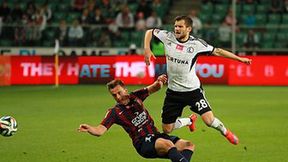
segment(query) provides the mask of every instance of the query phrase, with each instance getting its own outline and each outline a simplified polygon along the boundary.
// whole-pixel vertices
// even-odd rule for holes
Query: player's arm
[[[100,136],[104,134],[107,130],[107,128],[101,124],[95,127],[92,126],[87,124],[81,124],[78,129],[79,132],[87,132],[92,135],[100,137],[98,136]]]
[[[147,87],[149,95],[161,89],[163,86],[167,81],[167,76],[165,74],[161,74],[163,75],[160,75],[154,83],[148,86]]]
[[[219,48],[215,48],[212,53],[212,54],[216,56],[220,56],[228,58],[239,61],[243,63],[248,64],[248,65],[251,64],[252,60],[248,58],[240,57],[226,50]]]
[[[153,30],[151,29],[149,30],[147,30],[145,34],[144,41],[144,59],[147,66],[150,65],[150,61],[151,55],[154,59],[155,57],[154,55],[150,48],[151,38],[152,40],[152,34]]]

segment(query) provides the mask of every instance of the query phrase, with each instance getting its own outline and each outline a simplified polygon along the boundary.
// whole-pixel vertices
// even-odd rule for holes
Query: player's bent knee
[[[184,142],[184,146],[183,150],[186,150],[184,149],[194,151],[195,150],[195,146],[192,142],[188,141],[185,140]]]
[[[169,140],[167,140],[163,138],[158,138],[156,141],[156,145],[155,143],[156,148],[157,150],[157,148],[161,150],[165,150],[165,152],[169,152],[167,151],[173,147],[175,147],[175,145]]]
[[[188,150],[194,151],[195,147],[195,145],[191,142],[187,140],[181,139],[180,140],[175,143],[177,144],[175,144],[177,148],[179,151]]]
[[[187,146],[183,149],[185,149],[193,151],[195,150],[195,144],[193,144],[193,143],[189,141],[186,145]]]

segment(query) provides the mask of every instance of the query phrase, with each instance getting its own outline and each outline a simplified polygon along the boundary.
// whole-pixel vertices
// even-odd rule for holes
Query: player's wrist
[[[147,47],[145,48],[144,49],[145,52],[150,52],[152,50],[148,47]]]

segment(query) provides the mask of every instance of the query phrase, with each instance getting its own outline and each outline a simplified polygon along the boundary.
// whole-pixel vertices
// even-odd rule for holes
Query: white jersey
[[[174,32],[169,32],[165,30],[154,29],[152,34],[162,41],[165,47],[166,62],[167,66],[168,84],[168,88],[174,91],[183,92],[191,91],[201,87],[199,78],[197,77],[195,68],[196,64],[197,57],[202,53],[211,53],[214,49],[214,47],[208,44],[204,41],[198,38],[192,36],[185,42],[179,42],[176,38]]]

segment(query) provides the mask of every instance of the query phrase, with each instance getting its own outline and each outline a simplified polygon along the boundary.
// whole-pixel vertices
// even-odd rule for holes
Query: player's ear
[[[192,27],[190,26],[187,28],[189,32],[190,34],[192,31]]]

